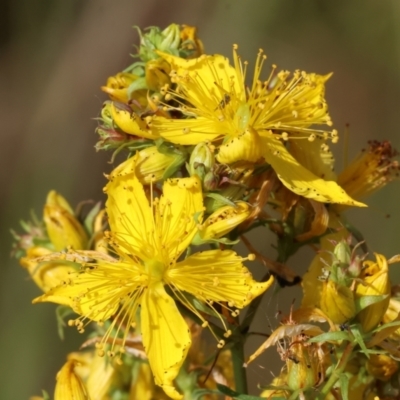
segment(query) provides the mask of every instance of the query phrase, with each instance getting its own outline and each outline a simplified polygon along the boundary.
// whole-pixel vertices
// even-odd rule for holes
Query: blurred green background
[[[55,374],[63,363],[67,352],[76,349],[82,339],[73,329],[69,329],[64,343],[58,339],[53,304],[31,305],[31,300],[40,293],[15,260],[10,258],[11,241],[10,228],[18,229],[19,219],[28,219],[31,208],[40,215],[47,192],[51,189],[59,190],[74,206],[82,199],[104,200],[101,187],[106,183],[103,174],[110,171],[109,154],[96,154],[93,147],[96,141],[94,117],[98,115],[105,96],[99,89],[108,76],[116,73],[128,65],[133,44],[139,40],[132,25],[165,27],[172,22],[196,25],[208,53],[231,54],[232,43],[239,43],[241,55],[251,62],[261,46],[268,55],[268,63],[290,70],[299,69],[323,74],[333,71],[334,75],[327,84],[327,97],[335,127],[342,133],[346,123],[350,123],[349,155],[355,155],[371,139],[389,139],[400,150],[399,120],[400,112],[400,2],[396,0],[354,0],[350,1],[296,0],[146,0],[66,0],[33,1],[29,0],[3,0],[0,4],[0,152],[0,204],[1,232],[0,249],[2,260],[0,286],[0,318],[3,322],[0,332],[0,399],[24,400],[46,388],[52,394]],[[371,250],[390,256],[400,252],[400,192],[398,184],[394,184],[368,199],[369,209],[352,211],[351,219],[367,238]],[[267,299],[257,320],[255,330],[265,330],[279,323],[273,317],[277,309],[287,313],[290,301],[299,297],[299,288],[284,290],[282,297]],[[266,384],[270,379],[271,357],[251,366],[252,390],[256,394],[256,383]],[[312,254],[306,251],[290,263],[299,270],[305,270]],[[274,259],[271,237],[260,238],[257,247]],[[336,147],[337,171],[342,167],[343,139]]]

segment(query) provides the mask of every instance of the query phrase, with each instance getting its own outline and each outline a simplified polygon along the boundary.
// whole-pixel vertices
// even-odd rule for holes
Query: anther
[[[224,340],[220,340],[218,343],[217,347],[220,349],[221,349],[225,346],[225,342]]]

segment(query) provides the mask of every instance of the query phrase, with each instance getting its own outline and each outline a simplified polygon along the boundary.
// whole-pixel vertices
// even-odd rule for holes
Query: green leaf
[[[351,337],[348,331],[336,331],[336,332],[332,332],[324,333],[309,339],[308,342],[310,343],[314,343],[331,341],[335,341],[344,340],[351,341]]]
[[[343,400],[349,400],[348,394],[349,388],[349,378],[346,374],[342,373],[340,376],[339,380],[340,384],[340,393],[341,395]]]
[[[380,302],[384,300],[389,296],[387,295],[381,295],[375,296],[372,295],[368,296],[363,296],[355,299],[355,305],[357,313],[369,306]]]
[[[64,305],[60,305],[56,308],[56,312],[57,326],[58,334],[61,340],[64,340],[64,328],[66,325],[65,320],[66,318],[74,313],[72,309],[69,307]]]
[[[217,383],[217,387],[220,392],[235,399],[242,400],[261,400],[266,399],[260,397],[237,393],[237,392],[233,390],[226,386]],[[278,398],[274,397],[275,400],[281,399],[284,400],[284,398]]]
[[[358,343],[361,348],[363,353],[369,358],[368,354],[369,350],[367,348],[365,344],[364,339],[358,327],[355,327],[351,329],[351,331],[352,333],[356,342]]]
[[[382,330],[387,328],[396,326],[400,326],[400,321],[393,321],[386,324],[381,325],[376,328],[371,332],[376,333]]]
[[[235,206],[235,203],[232,201],[221,195],[217,193],[214,193],[210,192],[206,194],[205,193],[205,197],[208,197],[218,201],[224,204],[225,205]]]

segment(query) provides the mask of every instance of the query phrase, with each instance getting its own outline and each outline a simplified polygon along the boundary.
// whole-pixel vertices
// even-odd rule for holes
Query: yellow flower
[[[390,299],[391,286],[389,276],[388,264],[386,258],[382,255],[375,253],[376,262],[369,261],[365,261],[364,264],[367,268],[362,271],[361,282],[357,285],[356,294],[358,297],[367,296],[380,296],[387,295],[387,297],[381,301],[368,306],[359,313],[358,317],[365,332],[368,332],[375,328],[381,321],[389,305]]]
[[[54,396],[54,400],[91,400],[85,386],[79,376],[75,372],[76,360],[68,360],[64,365],[57,375],[56,379],[57,381]]]
[[[220,304],[235,315],[255,297],[264,292],[273,282],[272,276],[268,282],[256,283],[242,263],[244,259],[231,250],[212,250],[196,253],[183,260],[178,261],[184,250],[188,247],[197,231],[197,225],[202,220],[203,206],[201,184],[197,177],[167,180],[164,184],[162,196],[149,202],[142,185],[135,175],[135,164],[131,170],[123,173],[118,170],[110,175],[110,181],[105,189],[108,196],[106,206],[111,230],[108,234],[109,242],[118,259],[100,253],[80,251],[65,255],[82,264],[82,271],[71,275],[68,281],[38,298],[34,302],[52,301],[58,303],[61,299],[69,301],[70,305],[81,317],[72,322],[81,332],[89,321],[103,322],[114,317],[109,328],[98,347],[102,352],[105,343],[112,342],[112,348],[108,355],[113,356],[117,337],[111,338],[112,332],[121,330],[135,323],[137,311],[140,311],[140,323],[144,347],[157,384],[173,399],[182,398],[173,384],[192,342],[188,326],[178,309],[174,299],[166,291],[166,285],[179,301],[207,325],[203,315],[194,308],[186,297],[185,292],[191,294],[214,310],[213,302]],[[130,330],[123,331],[122,347]],[[228,333],[224,320],[220,318]],[[137,162],[137,154],[133,159]]]
[[[337,183],[344,188],[350,196],[359,199],[366,197],[385,186],[394,179],[398,179],[400,168],[398,160],[393,160],[398,154],[388,141],[370,141],[367,148],[353,161],[342,172],[338,177]]]
[[[261,50],[258,55],[252,84],[249,89],[245,85],[247,63],[242,64],[234,46],[234,68],[222,55],[204,56],[191,60],[186,60],[166,54],[158,53],[172,65],[171,81],[178,85],[177,89],[168,93],[166,99],[174,98],[178,107],[166,106],[167,111],[177,109],[192,118],[180,119],[169,119],[157,116],[153,118],[152,129],[171,142],[188,145],[193,145],[205,141],[224,140],[219,148],[217,158],[219,162],[228,164],[243,160],[255,162],[263,158],[273,167],[282,183],[297,194],[323,202],[330,202],[361,206],[362,204],[354,201],[333,181],[325,181],[301,165],[289,152],[282,141],[295,142],[299,139],[313,141],[319,139],[325,140],[329,137],[334,141],[338,140],[336,131],[329,133],[308,128],[315,124],[324,124],[331,125],[324,96],[324,83],[330,77],[296,71],[291,78],[286,70],[276,74],[274,68],[267,82],[260,82],[260,74],[265,58]],[[308,157],[321,157],[311,151]]]

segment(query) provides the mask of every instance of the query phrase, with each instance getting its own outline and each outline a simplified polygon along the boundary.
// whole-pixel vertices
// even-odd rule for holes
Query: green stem
[[[246,370],[243,366],[244,360],[244,344],[243,340],[239,340],[234,343],[231,349],[233,367],[235,383],[235,390],[239,393],[244,394],[248,393],[247,381]]]
[[[317,400],[324,400],[331,390],[334,385],[338,380],[343,372],[347,364],[352,353],[353,348],[355,347],[355,343],[348,343],[342,354],[342,355],[335,369],[332,373],[329,379],[324,386],[317,397]]]

